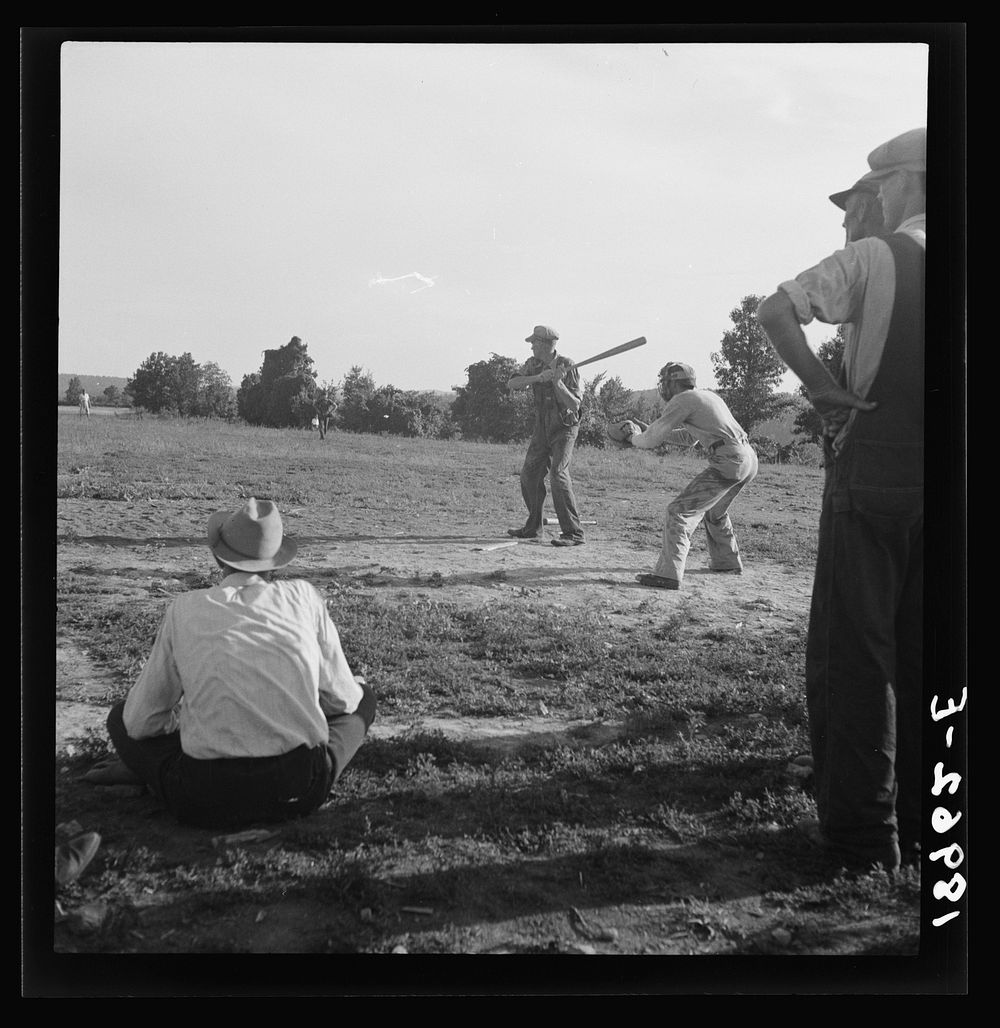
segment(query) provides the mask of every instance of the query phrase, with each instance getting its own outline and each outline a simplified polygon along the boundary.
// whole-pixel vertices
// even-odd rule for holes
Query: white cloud
[[[385,278],[379,273],[369,281],[369,287],[395,282],[403,281],[407,279],[414,278],[423,283],[419,288],[410,291],[411,295],[432,287],[435,285],[435,281],[438,276],[425,276],[418,272],[412,272],[407,274],[390,278]]]

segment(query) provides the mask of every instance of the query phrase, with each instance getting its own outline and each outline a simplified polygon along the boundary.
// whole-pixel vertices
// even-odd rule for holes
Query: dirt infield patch
[[[501,528],[492,534],[462,525],[420,533],[353,516],[351,525],[323,508],[291,508],[284,513],[287,529],[300,543],[294,569],[321,588],[332,584],[360,585],[389,604],[432,597],[470,606],[519,597],[544,601],[557,609],[601,609],[612,625],[656,624],[676,614],[702,629],[768,634],[800,621],[808,605],[812,579],[810,570],[765,562],[748,563],[743,575],[717,574],[698,564],[704,559],[694,551],[682,592],[661,592],[638,585],[634,575],[652,568],[656,551],[637,543],[634,523],[626,533],[601,525],[589,526],[587,545],[570,549],[551,546],[559,527],[546,527],[543,540],[512,542]],[[215,507],[205,504],[180,505],[154,501],[127,505],[70,499],[60,502],[58,570],[86,577],[88,589],[109,605],[200,584],[212,565],[200,530]],[[85,642],[57,639],[57,743],[103,725],[111,678],[86,656]],[[536,737],[564,730],[542,715],[492,726],[475,719],[422,719],[421,727],[458,738]],[[376,724],[375,733],[394,733],[413,726],[409,721],[403,726]],[[355,535],[345,529],[366,527]]]

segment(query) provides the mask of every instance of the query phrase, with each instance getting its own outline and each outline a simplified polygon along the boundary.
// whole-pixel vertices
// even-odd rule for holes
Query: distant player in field
[[[313,409],[315,413],[313,423],[319,429],[320,439],[324,439],[337,406],[336,402],[324,391],[318,391],[313,402]]]

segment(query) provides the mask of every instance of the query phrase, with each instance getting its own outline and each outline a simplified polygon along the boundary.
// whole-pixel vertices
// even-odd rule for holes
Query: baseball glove
[[[630,420],[625,420],[620,422],[609,424],[607,428],[607,435],[610,440],[620,447],[625,447],[631,445],[631,437],[640,430],[637,424]]]

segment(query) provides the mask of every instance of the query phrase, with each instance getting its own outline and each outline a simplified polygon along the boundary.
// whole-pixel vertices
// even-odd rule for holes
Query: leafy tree
[[[750,294],[742,299],[739,306],[730,312],[733,328],[724,333],[719,351],[711,354],[719,393],[726,401],[735,418],[749,434],[754,425],[778,415],[788,404],[788,397],[775,397],[774,391],[786,370],[785,364],[771,346],[766,334],[757,321],[756,312],[764,297]]]
[[[312,358],[308,355],[307,346],[299,337],[293,336],[288,343],[281,347],[264,351],[264,360],[259,373],[245,376],[236,397],[237,407],[241,417],[250,423],[279,427],[300,426],[308,422],[311,415],[311,404],[316,384]]]
[[[350,431],[369,433],[386,433],[411,437],[454,438],[459,432],[451,416],[449,402],[438,394],[416,391],[403,391],[392,385],[377,387],[372,374],[359,366],[354,366],[342,381],[339,390],[340,398],[338,412],[340,426]]]
[[[635,407],[635,415],[637,419],[647,424],[654,422],[662,415],[665,404],[656,391],[646,391],[636,394]]]
[[[277,379],[273,384],[268,398],[267,413],[267,424],[276,427],[300,427],[308,424],[313,415],[312,398],[314,391],[313,384],[308,375],[289,375]]]
[[[354,365],[344,378],[340,386],[341,403],[337,413],[340,426],[348,431],[357,432],[373,431],[369,403],[377,390],[373,376],[359,365]]]
[[[314,400],[317,393],[324,393],[328,398],[339,406],[341,402],[339,384],[332,380],[328,379],[321,382],[317,380]]]
[[[67,402],[73,405],[79,404],[80,396],[84,390],[79,377],[73,376],[70,380],[65,395]]]
[[[522,369],[523,362],[493,353],[489,360],[477,362],[466,369],[468,379],[466,385],[455,387],[456,397],[451,406],[451,413],[465,438],[499,442],[523,440],[531,433],[534,415],[534,408],[530,390],[511,393],[507,388],[507,382]]]
[[[637,416],[637,401],[636,394],[625,386],[619,377],[615,376],[602,384],[597,396],[598,405],[606,423],[618,421]]]
[[[176,359],[172,370],[171,387],[171,409],[182,415],[189,416],[197,414],[201,376],[201,369],[190,353],[185,353]]]
[[[201,366],[195,413],[202,417],[213,418],[232,419],[236,414],[236,405],[235,394],[229,377],[215,362],[208,362]]]
[[[602,373],[593,380],[585,384],[583,398],[578,442],[582,445],[590,445],[603,449],[607,444],[607,428],[609,424],[628,419],[636,419],[648,423],[659,417],[659,410],[655,409],[651,412],[646,397],[629,389],[616,377],[603,381],[606,373]]]
[[[584,385],[579,413],[580,419],[577,437],[577,444],[594,446],[600,448],[604,447],[606,438],[606,423],[599,401],[598,390],[607,372],[602,372],[593,379],[585,382]]]
[[[806,387],[799,385],[798,394],[806,401],[800,408],[793,422],[793,429],[795,433],[806,437],[811,442],[820,444],[823,434],[822,420],[809,400]],[[842,324],[837,327],[836,335],[822,342],[817,350],[817,355],[834,379],[839,376],[843,361],[846,338],[846,326]]]
[[[154,413],[169,413],[181,415],[194,415],[197,410],[200,369],[189,352],[177,357],[158,352],[150,355],[127,382],[126,389],[133,399],[134,404]]]
[[[113,407],[117,407],[121,405],[123,401],[122,391],[115,385],[113,384],[108,386],[104,389],[102,394],[104,404]]]
[[[245,374],[236,395],[237,414],[249,424],[263,424],[265,420],[265,396],[260,387],[261,376],[259,372]]]
[[[368,423],[366,431],[374,433],[388,432],[394,434],[410,434],[406,431],[407,423],[407,407],[403,399],[402,391],[390,384],[378,388],[373,392],[367,404]]]
[[[452,439],[461,433],[451,414],[451,401],[442,395],[428,392],[410,391],[403,394],[402,400],[406,408],[406,419],[407,431],[402,434],[441,439]]]

